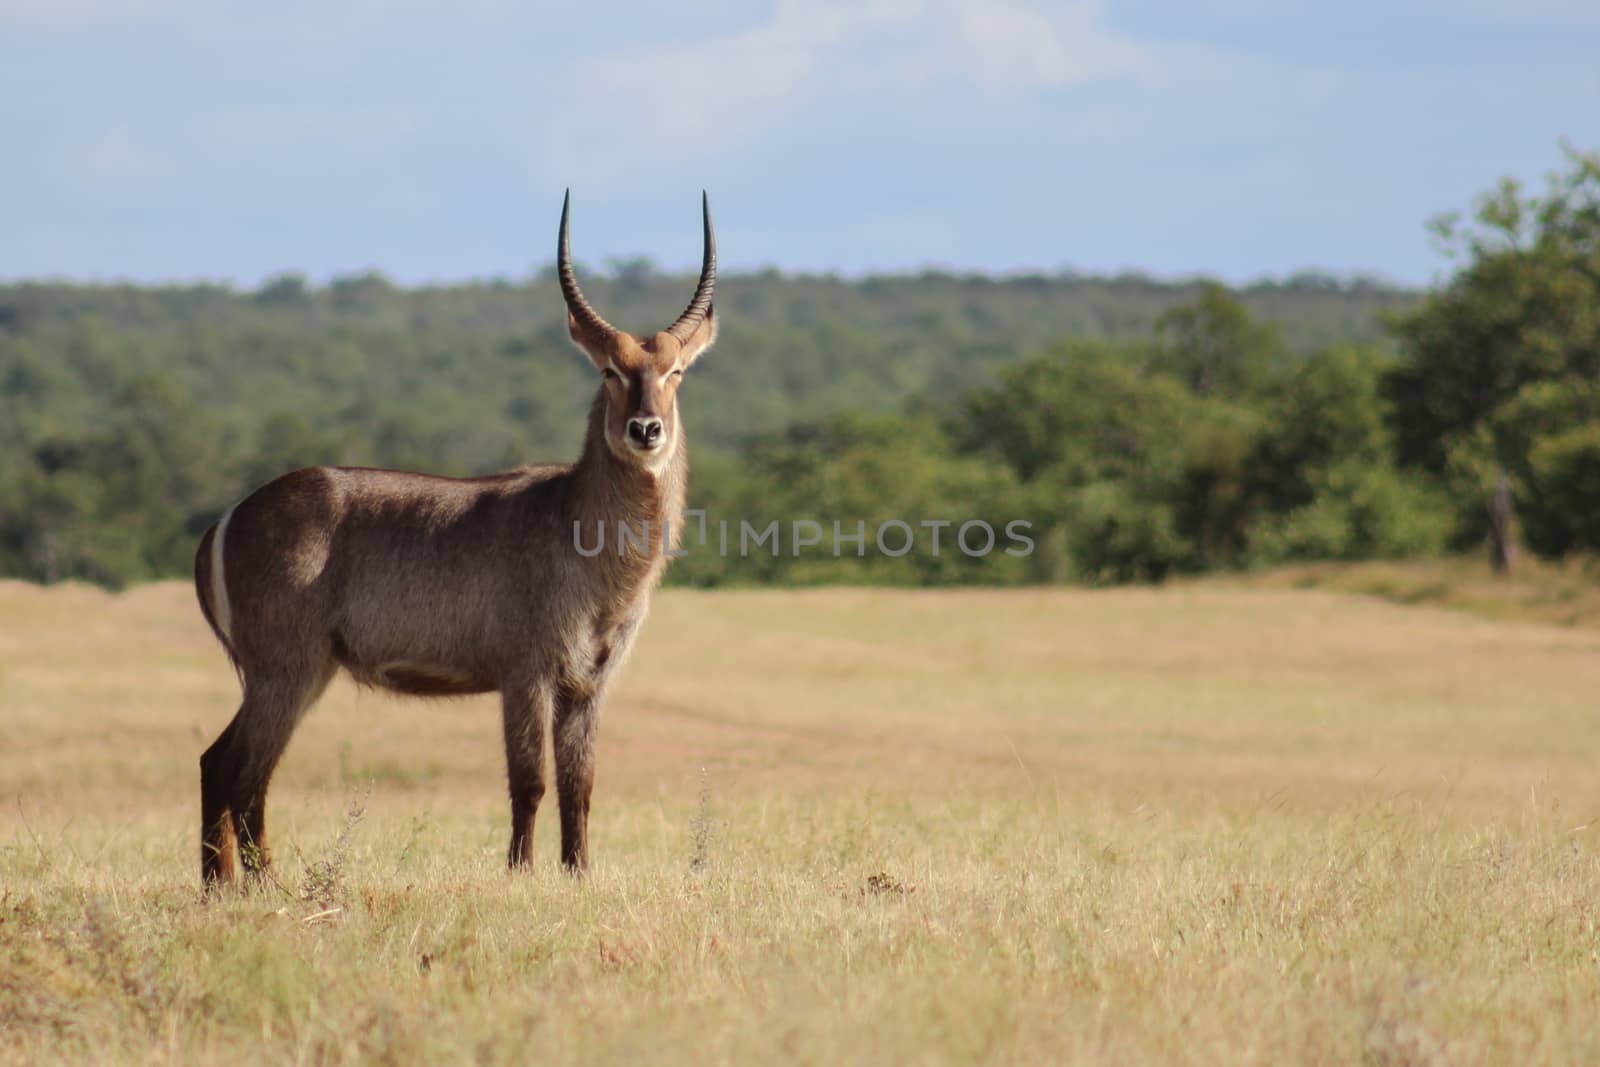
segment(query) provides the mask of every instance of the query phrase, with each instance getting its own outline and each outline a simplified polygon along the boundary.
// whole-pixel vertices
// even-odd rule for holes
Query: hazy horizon
[[[941,264],[909,265],[892,269],[855,271],[788,269],[770,265],[741,268],[720,267],[720,279],[758,276],[775,270],[784,279],[837,279],[849,285],[875,279],[914,279],[927,275],[986,279],[999,283],[1043,277],[1056,281],[1076,280],[1106,282],[1137,278],[1159,285],[1179,287],[1220,280],[1234,289],[1289,285],[1301,278],[1320,276],[1342,286],[1363,283],[1400,291],[1420,290],[1423,286],[1363,271],[1335,272],[1313,267],[1251,277],[1225,278],[1213,273],[1161,274],[1133,267],[1095,271],[1080,270],[1070,265],[1047,268],[968,270]],[[300,277],[313,289],[323,289],[335,283],[375,274],[402,290],[502,285],[516,286],[553,279],[554,259],[517,274],[488,274],[443,278],[402,279],[376,266],[316,275],[290,267],[252,279],[194,276],[159,277],[38,275],[0,275],[0,285],[135,286],[145,288],[179,288],[215,286],[242,293],[255,292],[284,277]],[[606,264],[593,264],[575,258],[575,266],[581,277],[616,280],[621,265],[649,257],[616,257]],[[698,266],[681,265],[669,268],[650,260],[651,269],[663,275],[694,276]]]

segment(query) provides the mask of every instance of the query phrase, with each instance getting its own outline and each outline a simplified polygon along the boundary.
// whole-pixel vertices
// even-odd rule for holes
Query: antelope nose
[[[660,441],[663,430],[662,420],[658,417],[634,418],[628,419],[627,432],[630,440],[638,446],[646,449],[655,447]]]

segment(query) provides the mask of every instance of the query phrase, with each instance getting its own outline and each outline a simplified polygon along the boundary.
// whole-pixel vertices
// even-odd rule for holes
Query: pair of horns
[[[703,321],[711,307],[716,275],[716,246],[707,197],[703,190],[702,199],[704,235],[702,269],[696,291],[687,308],[667,331],[680,342],[686,342]],[[564,197],[558,244],[558,276],[565,301],[571,314],[591,331],[612,334],[618,332],[594,310],[581,293],[571,260],[569,229],[570,189]]]

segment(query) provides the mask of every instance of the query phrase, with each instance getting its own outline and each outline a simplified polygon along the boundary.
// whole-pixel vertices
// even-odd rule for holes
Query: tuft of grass
[[[703,874],[709,864],[712,839],[714,828],[710,811],[710,790],[706,769],[702,766],[700,773],[698,800],[691,824],[691,854],[689,862],[689,872],[693,875]]]
[[[906,884],[886,872],[880,872],[868,876],[861,891],[862,895],[885,895],[904,896],[917,891],[915,886]]]
[[[342,911],[348,902],[348,890],[344,879],[345,871],[355,830],[364,817],[371,790],[370,785],[366,792],[350,800],[345,812],[344,822],[330,845],[322,855],[308,864],[302,859],[305,870],[298,892],[299,899],[316,906],[325,915]]]

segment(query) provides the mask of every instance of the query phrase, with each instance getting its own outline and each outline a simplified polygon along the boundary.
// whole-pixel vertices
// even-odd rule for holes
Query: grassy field
[[[1493,576],[1482,557],[1459,557],[1432,561],[1331,563],[1291,566],[1228,579],[1228,584],[1248,587],[1314,589],[1379,597],[1396,603],[1450,608],[1497,620],[1535,622],[1600,630],[1600,558],[1577,559],[1557,564],[1526,556],[1518,561],[1511,576]]]
[[[0,584],[0,1052],[5,1061],[844,1063],[1600,1063],[1600,631],[1477,616],[1320,590],[1204,584],[1151,591],[664,593],[603,722],[589,880],[559,874],[553,804],[540,825],[538,870],[513,876],[502,869],[508,817],[494,701],[402,702],[337,683],[292,745],[271,797],[279,886],[205,901],[197,887],[198,755],[234,710],[237,684],[181,583],[109,593]]]

